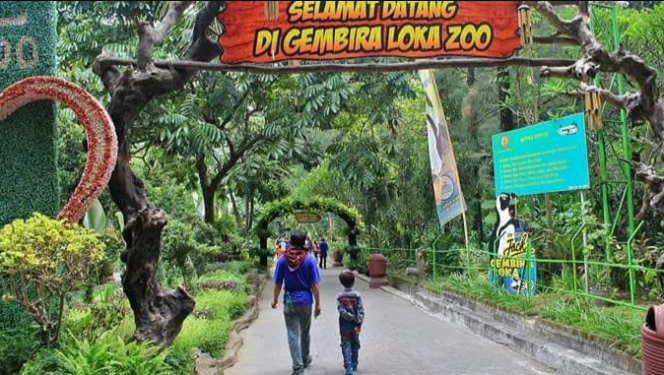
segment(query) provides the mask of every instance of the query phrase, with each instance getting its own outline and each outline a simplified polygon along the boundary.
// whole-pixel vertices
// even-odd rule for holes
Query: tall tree
[[[197,74],[195,69],[157,69],[152,63],[153,52],[193,3],[189,1],[170,2],[168,10],[160,21],[153,24],[141,23],[138,28],[139,43],[136,50],[137,68],[122,72],[115,66],[105,61],[106,54],[99,55],[93,67],[94,71],[101,79],[111,96],[108,111],[114,123],[119,143],[117,164],[110,181],[109,186],[112,198],[124,216],[126,225],[122,233],[127,247],[121,258],[128,267],[121,282],[134,312],[136,327],[134,335],[138,341],[150,340],[164,346],[170,345],[181,329],[183,321],[194,310],[194,299],[182,288],[173,290],[162,287],[157,277],[158,264],[160,259],[162,231],[167,222],[166,213],[152,204],[148,198],[142,181],[132,170],[130,163],[130,147],[128,135],[135,120],[151,101],[155,98],[181,90]],[[208,30],[222,5],[221,1],[212,1],[197,10],[191,39],[186,58],[195,61],[209,61],[221,54],[218,45],[208,37]]]

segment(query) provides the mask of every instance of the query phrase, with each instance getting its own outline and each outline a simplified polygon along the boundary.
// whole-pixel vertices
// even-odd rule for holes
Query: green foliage
[[[567,302],[563,300],[552,303],[542,307],[541,313],[542,317],[552,320],[565,325],[570,326],[585,332],[601,336],[613,340],[618,348],[625,351],[631,355],[638,356],[641,351],[641,321],[633,319],[631,311],[628,309],[620,307],[600,309],[590,305],[579,305],[573,302]]]
[[[0,198],[0,227],[18,218],[25,218],[37,211],[53,216],[59,211],[59,190],[56,166],[56,149],[55,106],[52,102],[42,101],[30,104],[16,112],[0,126],[0,190],[2,194]],[[3,27],[3,39],[8,43],[12,52],[10,56],[4,56],[3,60],[9,59],[9,65],[0,69],[0,92],[12,83],[27,77],[39,75],[55,75],[55,48],[57,40],[55,29],[56,19],[55,2],[23,2],[13,1],[4,2],[0,10],[0,18],[12,18],[25,13],[29,14],[28,24],[22,27]],[[19,42],[23,36],[30,36],[34,38],[39,47],[37,60],[32,66],[20,67],[15,53]],[[23,52],[26,61],[32,61],[32,48],[28,45]]]
[[[39,352],[27,363],[22,368],[20,374],[23,375],[62,375],[61,366],[61,360],[58,352],[54,349],[46,349]]]
[[[100,290],[93,296],[93,300],[89,303],[84,303],[76,302],[71,305],[68,311],[64,324],[64,329],[69,332],[71,336],[81,339],[86,339],[92,342],[100,338],[103,333],[122,325],[124,320],[128,317],[129,305],[122,291],[114,291],[112,285],[108,284],[105,288]]]
[[[337,215],[345,221],[349,226],[354,227],[360,230],[364,229],[364,223],[361,215],[357,209],[345,205],[331,198],[313,197],[305,201],[289,198],[279,201],[266,204],[259,222],[258,228],[266,229],[271,221],[278,217],[291,214],[298,210],[309,210],[317,213],[321,213],[331,212]]]
[[[95,233],[78,226],[48,218],[40,214],[36,214],[28,220],[16,220],[11,224],[4,227],[0,232],[0,277],[5,300],[19,304],[40,326],[44,335],[44,342],[48,344],[53,340],[57,340],[62,316],[58,316],[54,322],[48,311],[54,297],[59,303],[59,311],[63,311],[67,294],[74,290],[95,273],[97,266],[104,260],[104,246]]]
[[[38,336],[39,329],[33,326],[25,325],[10,330],[6,329],[0,331],[0,358],[3,358],[0,362],[0,374],[12,374],[19,370],[23,364],[29,360],[37,350],[40,344]]]
[[[191,352],[191,348],[198,348],[216,358],[221,358],[231,328],[230,324],[233,318],[246,309],[246,294],[239,295],[228,291],[207,290],[196,295],[197,311],[204,313],[186,320],[180,334],[174,344],[174,351],[187,350]]]
[[[168,360],[177,363],[186,363],[186,358],[191,359],[193,349],[198,348],[216,358],[221,358],[226,344],[231,327],[231,321],[241,315],[247,307],[246,280],[242,273],[247,271],[248,263],[244,262],[233,262],[226,265],[227,270],[218,270],[202,275],[199,282],[203,283],[212,281],[219,282],[233,282],[241,286],[239,290],[219,290],[211,289],[197,292],[195,296],[197,303],[194,315],[185,321],[181,332],[173,345],[172,354]]]
[[[140,344],[132,340],[126,340],[122,335],[115,331],[107,331],[92,343],[86,339],[81,340],[72,335],[66,338],[63,348],[57,351],[61,363],[63,375],[87,375],[91,374],[110,375],[148,375],[169,374],[170,370],[165,361],[169,351],[164,351],[147,343]]]
[[[171,220],[165,229],[162,242],[162,254],[163,260],[173,268],[178,270],[185,281],[185,285],[190,286],[192,277],[196,276],[191,258],[196,255],[196,252],[200,251],[204,245],[199,244],[196,240],[194,233],[191,226],[175,220]]]

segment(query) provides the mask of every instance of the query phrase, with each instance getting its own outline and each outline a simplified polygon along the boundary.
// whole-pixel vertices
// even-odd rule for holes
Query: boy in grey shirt
[[[363,303],[360,294],[356,292],[352,289],[355,281],[355,276],[351,271],[345,270],[339,276],[339,280],[345,289],[337,295],[337,306],[339,314],[339,324],[341,339],[341,345],[344,362],[344,367],[346,371],[346,375],[351,375],[357,370],[358,366],[360,343],[359,336],[365,315]]]

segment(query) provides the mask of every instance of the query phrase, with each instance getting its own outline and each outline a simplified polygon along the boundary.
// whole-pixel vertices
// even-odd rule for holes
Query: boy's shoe
[[[345,375],[353,375],[353,373],[352,369],[348,368],[350,369],[346,369]]]
[[[311,365],[312,361],[312,357],[310,354],[308,357],[303,360],[303,364],[305,369],[309,367]]]

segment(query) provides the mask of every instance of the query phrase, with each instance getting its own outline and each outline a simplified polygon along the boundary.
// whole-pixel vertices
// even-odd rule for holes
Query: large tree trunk
[[[478,154],[480,150],[479,141],[479,123],[477,113],[475,109],[474,101],[477,94],[477,88],[475,87],[476,79],[476,72],[474,68],[469,68],[467,76],[468,93],[464,101],[464,115],[468,122],[469,145],[472,152]],[[473,193],[472,199],[475,201],[473,205],[474,209],[475,219],[474,217],[475,226],[480,244],[484,242],[483,225],[483,217],[481,207],[482,195],[481,182],[479,173],[480,169],[479,166],[482,159],[476,158],[471,168],[471,176],[473,187],[472,193]]]
[[[509,99],[509,93],[511,88],[510,79],[509,68],[504,67],[502,68],[498,68],[498,98],[501,106],[500,111],[500,121],[501,131],[505,132],[513,130],[516,128],[514,117],[514,113],[512,111],[506,104]]]
[[[123,287],[134,313],[136,328],[134,336],[138,341],[151,341],[162,346],[169,346],[181,330],[182,323],[195,307],[194,299],[181,287],[173,290],[162,287],[156,275],[159,265],[162,231],[167,223],[167,215],[149,201],[142,181],[133,173],[129,161],[130,146],[128,142],[127,135],[134,120],[150,101],[159,96],[180,90],[197,72],[192,69],[157,69],[151,63],[152,50],[193,2],[171,2],[168,12],[160,23],[154,26],[143,24],[139,26],[138,70],[129,70],[122,73],[114,66],[104,61],[105,55],[100,56],[94,64],[94,70],[101,78],[111,97],[108,111],[114,123],[119,143],[118,161],[109,184],[111,197],[123,214],[126,224],[123,233],[127,246],[121,257],[127,268],[122,280]],[[223,2],[209,2],[197,15],[192,44],[187,55],[190,60],[209,61],[220,54],[218,46],[207,38],[207,30]]]
[[[215,199],[216,191],[210,188],[208,188],[203,190],[204,210],[204,219],[206,223],[213,224],[216,220],[215,203]]]
[[[240,226],[242,222],[240,213],[237,204],[235,196],[232,190],[229,193],[230,200],[232,205],[233,214],[235,218],[237,225]]]

